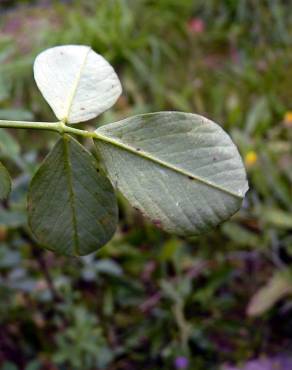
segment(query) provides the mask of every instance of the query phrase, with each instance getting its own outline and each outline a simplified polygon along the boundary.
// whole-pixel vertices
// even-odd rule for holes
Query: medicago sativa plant
[[[0,121],[0,127],[48,130],[57,132],[60,137],[33,177],[28,194],[28,219],[31,230],[41,245],[62,254],[71,255],[83,255],[93,252],[108,242],[114,234],[118,220],[118,206],[113,186],[117,188],[136,209],[166,231],[184,236],[197,235],[227,219],[239,209],[248,187],[245,170],[236,146],[219,125],[199,115],[179,112],[162,112],[140,115],[102,126],[93,132],[74,128],[73,124],[83,122],[96,117],[114,104],[122,92],[120,81],[110,64],[88,46],[68,45],[50,48],[38,55],[34,64],[34,75],[37,85],[57,117],[59,122]],[[93,156],[71,135],[86,137],[93,140],[103,171],[98,170]],[[0,169],[0,195],[2,199],[8,196],[12,181],[2,163]]]

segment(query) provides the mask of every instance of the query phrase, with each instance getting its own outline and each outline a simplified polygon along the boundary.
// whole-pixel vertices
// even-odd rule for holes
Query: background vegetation
[[[145,221],[120,197],[120,225],[114,239],[98,253],[82,258],[64,258],[40,249],[27,229],[25,203],[29,181],[37,165],[55,141],[57,135],[0,129],[0,158],[9,168],[14,178],[14,188],[9,201],[2,203],[0,210],[0,367],[5,370],[106,369],[110,370],[163,369],[215,370],[257,365],[262,370],[271,369],[271,364],[277,362],[280,369],[292,369],[288,356],[292,349],[292,280],[290,271],[292,258],[292,87],[292,2],[281,0],[182,0],[88,0],[84,1],[0,1],[0,119],[54,120],[53,114],[38,92],[32,76],[32,63],[37,52],[54,45],[72,43],[90,45],[110,61],[120,76],[125,91],[115,107],[90,124],[91,127],[139,113],[166,110],[180,110],[202,114],[220,123],[238,145],[247,167],[250,189],[240,212],[216,230],[191,241],[168,235]]]

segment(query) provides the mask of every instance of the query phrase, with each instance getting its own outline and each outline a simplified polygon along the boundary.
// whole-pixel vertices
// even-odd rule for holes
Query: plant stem
[[[29,233],[23,228],[21,230],[21,234],[22,236],[31,246],[32,253],[36,260],[39,266],[40,270],[43,274],[52,298],[55,302],[55,303],[59,303],[62,302],[62,298],[58,291],[56,290],[53,279],[48,268],[46,260],[44,256],[44,251],[39,248],[39,247],[31,237]]]
[[[47,264],[46,260],[43,255],[43,251],[38,247],[40,246],[32,246],[32,250],[33,254],[37,261],[40,268],[40,269],[44,275],[44,277],[51,295],[53,300],[57,303],[62,302],[62,299],[58,291],[56,290],[53,279],[47,266]]]
[[[184,305],[180,302],[175,302],[174,306],[173,307],[173,311],[175,316],[176,322],[180,332],[182,346],[185,351],[188,347],[188,343],[190,335],[190,326],[187,321],[184,315]]]
[[[76,129],[72,127],[68,126],[62,121],[54,122],[40,122],[18,121],[12,121],[0,120],[0,128],[4,128],[25,129],[31,129],[44,130],[56,132],[60,134],[69,133],[85,137],[89,137],[92,138],[96,136],[95,132],[91,132],[84,130]]]

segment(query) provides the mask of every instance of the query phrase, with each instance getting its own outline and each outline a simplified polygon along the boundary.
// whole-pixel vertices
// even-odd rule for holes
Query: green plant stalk
[[[66,125],[63,121],[53,122],[40,122],[18,121],[12,121],[0,120],[0,128],[4,128],[25,129],[29,129],[44,130],[56,132],[60,134],[68,133],[77,135],[90,138],[97,138],[97,136],[94,132],[90,132],[86,130],[75,129],[75,128]]]
[[[180,332],[181,342],[182,347],[184,351],[188,351],[188,343],[190,336],[191,332],[190,331],[191,328],[186,319],[184,313],[184,306],[182,302],[178,301],[177,300],[172,308],[178,328]]]

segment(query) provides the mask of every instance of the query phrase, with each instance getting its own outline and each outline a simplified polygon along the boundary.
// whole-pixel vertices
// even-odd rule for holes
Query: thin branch
[[[46,130],[56,132],[60,134],[69,133],[89,138],[98,138],[95,132],[92,132],[85,130],[76,129],[72,127],[66,125],[63,121],[53,122],[40,122],[18,121],[14,121],[0,120],[0,128],[26,129]]]

